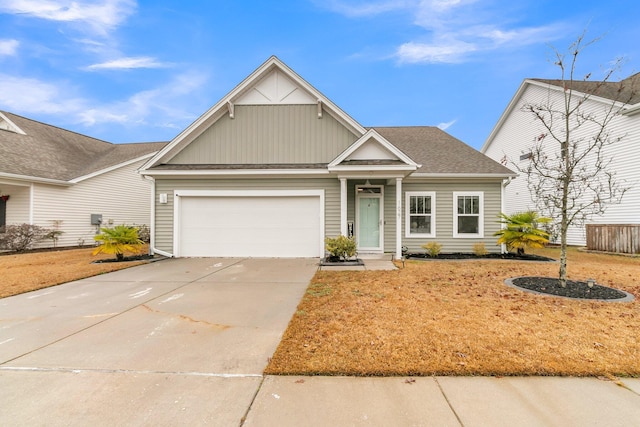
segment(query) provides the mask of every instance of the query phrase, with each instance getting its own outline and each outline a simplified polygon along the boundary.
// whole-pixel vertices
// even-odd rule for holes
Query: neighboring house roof
[[[71,181],[132,160],[153,154],[163,148],[167,142],[153,143],[114,144],[36,121],[12,113],[1,111],[0,119],[5,118],[9,120],[9,125],[0,129],[0,174],[5,174],[59,181]]]
[[[640,73],[637,73],[617,82],[587,81],[573,81],[572,86],[573,90],[607,102],[619,102],[625,105],[621,113],[631,115],[640,112]],[[487,138],[480,151],[485,154],[495,136],[513,110],[524,92],[529,85],[536,85],[546,87],[552,86],[557,90],[561,90],[568,81],[552,79],[543,79],[531,78],[523,81]]]
[[[608,81],[604,82],[600,81],[572,81],[572,88],[577,91],[615,101],[617,101],[632,105],[640,103],[640,72],[616,82]],[[561,80],[547,79],[536,79],[531,80],[560,87],[564,87],[565,81]]]
[[[375,127],[374,129],[382,136],[421,166],[416,170],[416,174],[431,174],[435,175],[452,174],[474,175],[483,174],[515,175],[511,170],[491,159],[454,137],[436,127],[424,126],[414,127]]]

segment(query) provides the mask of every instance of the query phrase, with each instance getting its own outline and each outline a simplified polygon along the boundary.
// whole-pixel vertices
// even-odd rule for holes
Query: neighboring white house
[[[167,143],[113,144],[22,117],[8,112],[0,112],[0,226],[27,223],[62,231],[56,246],[72,246],[94,244],[93,238],[99,229],[98,218],[102,226],[125,224],[149,225],[150,217],[149,202],[151,183],[138,174],[137,169]],[[54,241],[48,240],[41,243],[40,247],[52,246]]]
[[[600,116],[617,100],[625,100],[621,114],[615,117],[607,128],[612,138],[622,137],[622,140],[606,147],[606,155],[611,158],[612,162],[608,169],[616,172],[616,179],[629,189],[624,196],[621,204],[609,205],[604,215],[592,217],[588,222],[594,224],[640,224],[640,119],[640,72],[619,82],[600,82],[578,81],[572,83],[575,96],[590,95],[582,108]],[[541,122],[522,108],[526,104],[544,104],[564,102],[562,80],[525,79],[519,88],[482,147],[481,152],[515,170],[517,166],[526,167],[534,140],[546,132]],[[527,177],[523,173],[506,187],[506,213],[511,214],[515,212],[536,208],[536,204],[528,190]],[[586,239],[585,226],[570,228],[568,235],[568,243],[572,245],[585,245]],[[573,135],[577,137],[585,136],[583,128]]]

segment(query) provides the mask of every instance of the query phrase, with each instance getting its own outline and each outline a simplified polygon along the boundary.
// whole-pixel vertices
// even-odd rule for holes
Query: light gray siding
[[[340,232],[340,190],[339,181],[335,179],[268,179],[261,179],[157,179],[155,197],[156,202],[155,219],[156,224],[155,233],[155,248],[169,253],[173,253],[173,226],[174,206],[173,193],[175,189],[184,190],[303,190],[324,190],[325,198],[325,234],[329,236],[337,236]],[[162,192],[167,194],[167,204],[159,204],[159,196]]]
[[[402,245],[408,247],[411,252],[423,252],[421,245],[431,241],[437,242],[443,245],[442,252],[472,252],[474,243],[483,242],[488,252],[500,252],[500,246],[496,245],[497,238],[492,235],[499,229],[498,217],[501,205],[501,181],[484,182],[475,180],[475,182],[454,181],[444,182],[440,181],[410,182],[403,183],[402,190]],[[453,192],[483,192],[484,204],[484,238],[453,238]],[[409,191],[436,192],[436,238],[413,238],[405,236],[405,216],[406,212],[405,195]],[[396,185],[385,185],[386,180],[369,180],[370,185],[384,185],[384,250],[387,254],[395,252],[396,238]],[[355,189],[357,185],[364,185],[366,180],[347,180],[347,220],[355,222]]]
[[[500,246],[496,245],[496,239],[493,235],[500,227],[498,220],[501,204],[501,182],[468,182],[452,181],[443,182],[405,183],[403,187],[402,230],[402,244],[408,247],[410,252],[423,252],[421,245],[432,241],[442,244],[442,252],[452,253],[457,252],[472,252],[474,243],[483,242],[489,252],[500,252]],[[404,193],[408,191],[432,191],[436,193],[436,238],[411,238],[405,236],[405,219],[406,210]],[[454,223],[453,208],[453,192],[483,192],[484,200],[484,238],[453,238]],[[392,245],[385,245],[385,251],[393,250],[393,242],[388,242]],[[389,198],[388,204],[395,207],[395,198]],[[393,215],[394,211],[386,207],[389,212]],[[387,221],[392,218],[388,217]]]
[[[226,114],[199,136],[183,150],[170,160],[169,164],[274,164],[307,163],[328,163],[357,140],[356,136],[325,111],[322,118],[317,118],[317,105],[236,105],[233,120]]]

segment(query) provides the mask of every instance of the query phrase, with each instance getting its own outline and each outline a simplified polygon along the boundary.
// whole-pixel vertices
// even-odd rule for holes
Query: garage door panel
[[[181,197],[179,226],[180,256],[217,256],[292,257],[319,257],[320,239],[320,197]]]

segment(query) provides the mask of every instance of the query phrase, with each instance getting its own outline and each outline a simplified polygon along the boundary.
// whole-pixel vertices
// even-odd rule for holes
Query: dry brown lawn
[[[549,263],[487,260],[483,261],[408,261],[405,268],[395,271],[338,272],[320,271],[314,277],[266,371],[270,374],[340,375],[524,375],[639,376],[640,370],[640,303],[591,302],[536,295],[508,287],[503,283],[506,278],[531,275],[556,277],[558,263]],[[569,256],[569,274],[571,279],[582,280],[592,277],[602,284],[618,288],[640,297],[640,258],[586,253],[571,250]],[[535,253],[558,258],[558,249],[545,249]]]
[[[48,287],[71,281],[125,268],[144,263],[140,262],[105,263],[95,264],[91,262],[101,259],[113,258],[113,255],[91,255],[93,248],[83,248],[16,254],[3,254],[0,258],[0,298]]]

